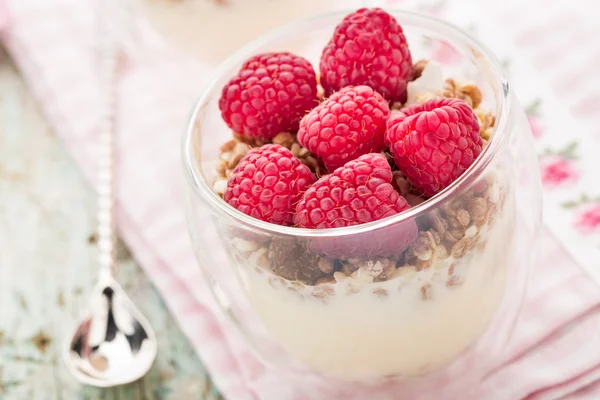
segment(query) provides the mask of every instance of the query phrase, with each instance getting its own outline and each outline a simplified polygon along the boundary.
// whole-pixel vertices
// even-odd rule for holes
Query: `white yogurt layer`
[[[239,267],[239,272],[253,307],[268,330],[284,349],[316,371],[341,378],[365,380],[387,376],[410,376],[433,370],[452,361],[479,337],[497,309],[504,292],[507,268],[513,260],[515,212],[512,200],[509,196],[490,227],[482,226],[480,243],[486,244],[467,251],[466,255],[459,259],[450,258],[435,261],[433,266],[418,271],[408,268],[400,270],[401,274],[388,281],[364,283],[350,277],[335,283],[313,286],[294,285],[249,262]],[[448,285],[450,275],[454,276],[453,281],[460,284]]]

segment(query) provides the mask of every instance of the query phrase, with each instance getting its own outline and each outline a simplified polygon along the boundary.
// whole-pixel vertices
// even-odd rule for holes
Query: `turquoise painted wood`
[[[41,399],[45,400],[74,399],[138,400],[145,399],[216,399],[220,398],[193,350],[176,325],[158,294],[123,245],[119,246],[117,278],[154,327],[159,341],[158,357],[152,369],[143,380],[115,389],[96,389],[80,385],[70,376],[62,364],[60,353],[65,337],[94,284],[96,269],[95,225],[94,218],[95,202],[94,193],[84,180],[59,140],[44,119],[8,56],[0,50],[0,398],[8,400]]]

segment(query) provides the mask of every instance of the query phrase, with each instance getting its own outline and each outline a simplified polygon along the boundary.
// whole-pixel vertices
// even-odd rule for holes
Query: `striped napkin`
[[[258,361],[215,304],[195,262],[180,204],[184,184],[180,170],[179,141],[190,109],[215,65],[189,57],[169,47],[143,20],[136,20],[132,31],[123,36],[127,55],[121,62],[118,113],[118,221],[121,234],[180,324],[223,394],[227,399],[318,400],[322,391],[311,381],[283,377]],[[594,194],[572,200],[573,208],[560,206],[574,189],[589,188],[590,164],[596,161],[582,150],[576,164],[578,181],[570,174],[559,182],[573,185],[546,192],[554,203],[546,206],[546,225],[540,238],[541,258],[534,268],[530,291],[509,343],[487,349],[485,364],[488,369],[483,380],[468,383],[468,376],[457,377],[455,384],[433,385],[410,397],[416,399],[587,399],[600,397],[600,288],[587,271],[599,264],[593,252],[583,248],[575,232],[587,227],[586,241],[597,247]],[[531,120],[544,128],[540,153],[547,146],[559,146],[566,131],[585,150],[594,148],[587,135],[597,116],[592,115],[590,81],[586,79],[580,99],[570,90],[568,97],[559,97],[566,72],[557,72],[558,64],[576,80],[576,70],[584,74],[591,61],[577,52],[581,38],[600,30],[584,31],[589,26],[578,19],[592,20],[589,13],[570,11],[568,0],[557,0],[550,11],[541,0],[494,2],[482,6],[481,2],[463,0],[446,3],[438,1],[427,6],[462,26],[477,26],[479,36],[495,51],[512,56],[509,65],[515,88],[533,98],[540,93],[544,102],[543,109],[531,113]],[[95,55],[96,3],[92,0],[6,0],[6,11],[0,11],[0,23],[9,18],[1,36],[47,116],[85,174],[93,183],[98,85]],[[365,393],[341,394],[339,400],[364,399]],[[552,51],[559,60],[569,53],[573,62],[550,62]],[[552,20],[554,15],[571,15],[567,24]],[[553,154],[567,160],[569,154],[556,147]],[[396,399],[398,394],[383,395],[371,399]],[[398,1],[372,2],[389,7]],[[594,0],[580,0],[582,4],[594,5]],[[573,110],[581,120],[572,119]],[[544,72],[534,72],[532,65]],[[596,74],[595,87],[600,87]]]

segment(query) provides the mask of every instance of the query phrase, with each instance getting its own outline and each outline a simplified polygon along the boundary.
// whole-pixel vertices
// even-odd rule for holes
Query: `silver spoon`
[[[69,370],[81,383],[101,387],[109,387],[128,383],[136,380],[145,375],[152,365],[157,353],[157,343],[155,335],[147,320],[133,304],[113,277],[115,262],[114,168],[116,75],[118,52],[115,24],[121,16],[107,11],[104,21],[105,32],[102,32],[101,58],[103,78],[101,88],[104,92],[102,98],[104,103],[100,124],[98,167],[98,239],[100,272],[98,281],[92,292],[89,309],[80,318],[65,348],[64,360]],[[119,1],[104,2],[108,11],[124,11],[117,8]]]

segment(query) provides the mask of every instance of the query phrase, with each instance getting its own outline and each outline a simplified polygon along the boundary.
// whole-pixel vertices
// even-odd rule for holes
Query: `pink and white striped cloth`
[[[142,24],[137,31],[140,41],[123,62],[119,90],[119,151],[118,214],[120,231],[135,256],[163,296],[178,323],[191,341],[212,377],[226,398],[234,400],[258,399],[277,400],[319,400],[308,388],[299,387],[273,374],[259,364],[216,306],[194,260],[180,204],[183,186],[179,154],[180,139],[190,108],[214,66],[188,58],[164,46]],[[549,230],[544,229],[541,239],[542,256],[535,268],[527,300],[511,339],[501,352],[490,352],[486,364],[492,366],[485,378],[460,395],[463,400],[489,399],[498,400],[533,399],[600,399],[600,289]],[[8,13],[0,11],[0,27],[4,16],[11,17],[1,36],[48,117],[86,175],[93,182],[96,110],[98,89],[95,65],[95,10],[93,0],[7,0]],[[519,39],[518,46],[527,52],[542,49],[564,53],[549,46],[556,29],[529,26],[529,20],[514,17],[514,7],[519,7],[518,15],[531,17],[519,2],[495,2],[493,7],[498,10],[497,23]],[[577,30],[582,24],[559,25],[569,35],[571,43],[561,35],[563,52],[576,51],[579,38],[591,32]],[[597,93],[588,92],[578,99],[572,92],[563,103],[575,107],[579,116],[592,114],[586,107]],[[565,70],[585,72],[591,64],[582,54],[578,63],[564,65]],[[560,92],[563,83],[554,63],[552,71],[543,73]],[[439,388],[416,399],[453,399],[451,395]],[[540,68],[545,67],[544,58],[552,55],[539,51],[531,59]],[[553,2],[553,9],[568,10],[568,0]],[[452,7],[470,6],[472,2],[454,2]],[[573,18],[587,18],[590,13],[578,12]],[[536,8],[542,0],[532,0]],[[503,24],[508,16],[512,24]]]

